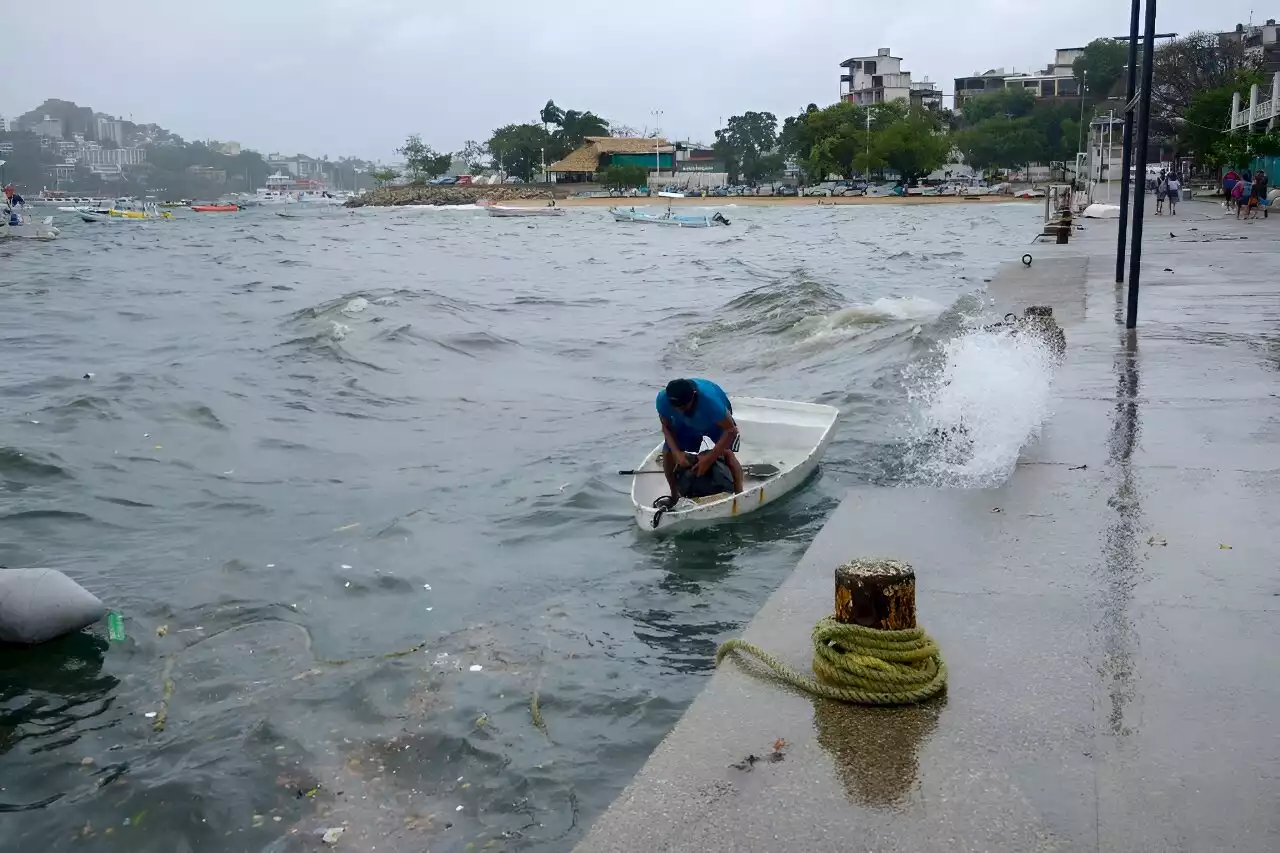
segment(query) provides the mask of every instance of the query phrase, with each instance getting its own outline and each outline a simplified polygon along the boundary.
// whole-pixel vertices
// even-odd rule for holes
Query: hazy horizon
[[[954,78],[995,67],[1033,71],[1050,63],[1054,50],[1128,32],[1128,3],[1094,0],[1034,10],[1011,0],[972,0],[963,16],[938,0],[875,10],[817,0],[708,2],[693,6],[658,0],[620,12],[590,4],[532,4],[501,0],[485,8],[496,20],[483,23],[459,7],[425,9],[409,0],[276,0],[270,4],[225,0],[212,8],[139,0],[123,8],[76,0],[58,5],[21,5],[8,14],[8,67],[24,71],[7,80],[0,112],[12,118],[53,97],[140,122],[154,122],[187,139],[233,140],[258,151],[394,159],[394,149],[412,132],[442,152],[457,150],[468,138],[484,142],[498,125],[535,120],[548,98],[565,108],[594,111],[608,120],[644,132],[655,128],[654,110],[664,111],[656,124],[666,137],[710,141],[725,119],[748,110],[771,110],[781,119],[814,102],[824,106],[838,99],[839,62],[889,46],[915,80],[931,78],[950,96]],[[1252,2],[1229,0],[1206,10],[1190,0],[1164,0],[1159,6],[1159,32],[1222,31],[1249,20]]]

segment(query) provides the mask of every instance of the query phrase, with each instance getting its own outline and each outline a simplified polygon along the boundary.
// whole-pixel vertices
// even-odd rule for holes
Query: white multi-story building
[[[8,118],[0,114],[0,132],[13,132],[18,129],[16,119]]]
[[[840,75],[840,100],[864,105],[894,101],[904,101],[933,110],[941,109],[943,93],[929,78],[913,82],[911,72],[901,70],[902,58],[892,56],[890,48],[880,48],[875,56],[854,57],[840,64],[846,71]]]
[[[296,178],[303,179],[324,179],[324,162],[302,154],[298,154],[290,156],[273,153],[267,159],[268,166],[280,172],[284,172]]]
[[[124,148],[106,149],[99,147],[91,147],[87,145],[79,150],[79,160],[90,166],[106,165],[125,166],[139,165],[146,161],[146,150],[141,148]]]
[[[111,141],[118,145],[123,145],[125,141],[123,121],[117,119],[105,118],[99,118],[97,121],[97,137],[100,142]]]
[[[910,99],[911,75],[901,69],[902,58],[892,56],[890,48],[880,48],[874,56],[853,57],[839,64],[847,71],[840,76],[840,100],[861,104],[868,104]]]

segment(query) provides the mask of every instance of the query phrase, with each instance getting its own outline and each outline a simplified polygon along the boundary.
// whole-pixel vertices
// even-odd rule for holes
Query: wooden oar
[[[780,469],[774,465],[766,463],[742,465],[744,477],[756,479],[767,479],[780,473]],[[643,470],[619,470],[618,474],[624,476],[632,476],[642,474],[652,474],[663,473],[662,469],[645,469]]]

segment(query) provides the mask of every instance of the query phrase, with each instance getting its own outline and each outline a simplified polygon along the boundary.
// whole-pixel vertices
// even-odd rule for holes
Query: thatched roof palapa
[[[597,171],[600,156],[606,154],[645,154],[654,152],[656,148],[669,153],[674,149],[667,140],[660,138],[634,138],[598,137],[586,137],[586,144],[561,160],[547,166],[549,172],[566,173],[588,173]]]

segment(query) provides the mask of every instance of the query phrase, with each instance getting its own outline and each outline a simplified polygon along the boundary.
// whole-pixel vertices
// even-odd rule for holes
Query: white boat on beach
[[[766,477],[746,477],[742,495],[723,494],[697,499],[682,499],[675,508],[659,511],[653,502],[669,493],[661,463],[662,443],[649,453],[632,478],[631,495],[636,522],[642,531],[650,532],[698,526],[746,514],[777,500],[802,484],[813,473],[832,438],[839,418],[839,410],[829,405],[746,397],[733,398],[733,416],[741,431],[741,442],[737,457],[745,469],[773,467]]]
[[[565,213],[564,209],[550,205],[534,207],[505,206],[496,204],[485,205],[486,213],[492,217],[536,217],[561,216]]]

